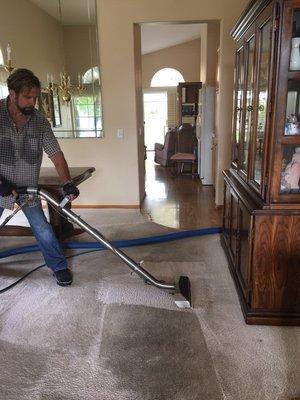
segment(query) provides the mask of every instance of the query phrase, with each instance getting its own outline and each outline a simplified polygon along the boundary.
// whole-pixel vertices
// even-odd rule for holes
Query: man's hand
[[[70,182],[66,182],[63,186],[63,191],[65,196],[68,196],[69,200],[72,201],[79,196],[80,193],[78,189],[74,184],[72,181],[68,181]]]
[[[0,196],[5,197],[16,194],[15,189],[16,189],[14,185],[13,185],[9,182],[4,179],[5,178],[0,178]]]

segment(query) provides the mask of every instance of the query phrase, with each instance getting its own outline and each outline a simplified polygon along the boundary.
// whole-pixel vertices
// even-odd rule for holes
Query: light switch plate
[[[124,138],[124,129],[122,128],[118,128],[117,131],[117,138],[122,139]]]

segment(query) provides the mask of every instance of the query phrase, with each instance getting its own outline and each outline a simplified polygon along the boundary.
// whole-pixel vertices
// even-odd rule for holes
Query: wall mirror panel
[[[55,135],[60,138],[97,138],[103,136],[102,121],[101,91],[97,25],[96,0],[11,0],[2,7],[0,18],[0,70],[0,95],[2,99],[6,94],[6,81],[10,68],[27,68],[32,70],[39,78],[42,84],[41,97],[37,106],[46,116],[52,125]]]

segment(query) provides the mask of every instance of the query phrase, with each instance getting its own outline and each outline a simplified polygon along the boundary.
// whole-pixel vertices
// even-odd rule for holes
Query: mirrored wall
[[[102,121],[101,92],[96,7],[95,0],[10,0],[1,11],[0,18],[0,64],[17,68],[27,68],[32,70],[39,78],[42,84],[41,97],[37,106],[46,116],[51,123],[56,136],[60,138],[97,138],[103,136]],[[0,96],[4,97],[6,93],[5,83],[8,73],[3,66],[0,72]]]

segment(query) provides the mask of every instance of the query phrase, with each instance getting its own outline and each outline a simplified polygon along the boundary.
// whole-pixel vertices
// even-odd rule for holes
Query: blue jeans
[[[55,235],[51,225],[48,223],[44,213],[40,205],[29,207],[24,207],[22,210],[28,220],[37,242],[45,260],[46,265],[52,270],[56,271],[68,268],[67,267],[67,262],[64,255],[63,251]],[[0,208],[0,218],[4,210],[1,206]]]

